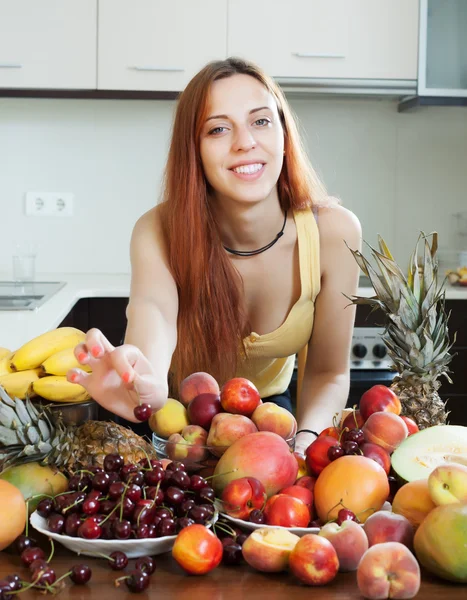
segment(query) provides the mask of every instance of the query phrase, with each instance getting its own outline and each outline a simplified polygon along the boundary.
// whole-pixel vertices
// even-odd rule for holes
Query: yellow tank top
[[[290,384],[295,364],[295,355],[298,354],[297,406],[299,401],[308,345],[313,328],[315,300],[320,290],[319,231],[312,209],[292,212],[297,230],[301,294],[298,300],[292,307],[283,324],[275,331],[262,335],[253,332],[244,339],[246,357],[240,360],[235,376],[247,378],[255,384],[262,398],[284,393]]]

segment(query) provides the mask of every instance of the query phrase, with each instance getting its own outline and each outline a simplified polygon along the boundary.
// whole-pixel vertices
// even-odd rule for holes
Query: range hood
[[[418,78],[416,94],[404,97],[399,104],[399,112],[418,106],[428,105],[451,106],[467,106],[467,0],[420,0]]]

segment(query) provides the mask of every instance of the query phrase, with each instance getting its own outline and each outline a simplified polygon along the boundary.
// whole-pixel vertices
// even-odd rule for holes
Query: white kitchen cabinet
[[[209,61],[226,57],[227,0],[99,0],[98,39],[98,89],[105,90],[178,91],[183,89],[194,74]]]
[[[271,75],[279,79],[296,78],[342,79],[417,80],[418,21],[419,9],[419,0],[228,0],[228,54],[241,56],[256,62]]]
[[[0,88],[96,89],[97,0],[0,0]]]

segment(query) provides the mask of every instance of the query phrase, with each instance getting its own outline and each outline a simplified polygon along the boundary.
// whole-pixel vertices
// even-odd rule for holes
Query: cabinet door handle
[[[293,52],[292,55],[297,57],[304,58],[315,58],[336,59],[344,59],[346,55],[336,54],[312,53],[307,53]]]
[[[181,72],[185,70],[186,69],[175,67],[167,67],[149,66],[151,65],[145,66],[140,66],[137,65],[133,66],[129,66],[128,69],[139,71],[158,72]]]
[[[22,68],[22,65],[18,63],[0,63],[0,68],[5,69],[18,69]]]

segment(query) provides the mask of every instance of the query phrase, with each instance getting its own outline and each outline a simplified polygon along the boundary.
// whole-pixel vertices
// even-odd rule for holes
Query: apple
[[[298,479],[297,479],[294,485],[304,487],[308,489],[313,493],[314,492],[314,488],[316,481],[317,478],[313,476],[304,476]]]
[[[203,428],[197,425],[188,425],[183,428],[180,434],[176,433],[172,434],[168,439],[166,445],[167,457],[173,461],[185,462],[189,463],[198,462],[205,460],[208,454],[206,443],[208,434]]]
[[[391,466],[391,461],[390,454],[384,448],[377,444],[369,442],[365,442],[360,446],[360,450],[361,450],[364,456],[373,460],[379,464],[385,471],[387,475],[389,475]]]
[[[467,503],[467,466],[459,463],[447,463],[438,466],[428,475],[428,488],[431,498],[436,505],[441,505],[455,503]]]
[[[370,547],[376,544],[388,542],[398,542],[403,544],[412,550],[413,546],[414,530],[410,521],[402,515],[383,510],[380,510],[369,517],[365,522],[363,526],[365,532],[367,536]]]
[[[279,572],[287,570],[289,562],[289,557],[291,552],[298,542],[300,538],[286,529],[278,528],[259,528],[251,533],[245,541],[242,547],[242,554],[248,564],[252,567],[260,571],[267,572]]]
[[[369,544],[367,536],[363,528],[356,522],[352,520],[344,520],[341,525],[335,522],[331,522],[323,525],[318,534],[330,541],[336,551],[339,562],[339,571],[356,571],[360,560],[366,551],[368,550]]]
[[[350,413],[346,415],[342,422],[341,427],[342,429],[347,428],[348,430],[355,429],[361,429],[363,426],[365,421],[362,416],[359,409],[353,409]]]
[[[293,485],[285,488],[279,491],[279,494],[283,494],[292,496],[302,501],[311,511],[313,503],[313,493],[307,487],[297,485]]]
[[[283,494],[276,494],[267,501],[264,512],[267,524],[272,525],[286,527],[307,527],[310,520],[310,511],[306,504],[299,499],[295,497]]]
[[[205,574],[219,565],[221,561],[223,552],[223,545],[219,538],[214,535],[211,531],[204,526],[199,524],[194,524],[186,527],[180,531],[175,540],[172,550],[172,556],[176,561],[187,573],[197,575]]]
[[[187,409],[188,417],[191,423],[199,426],[208,431],[211,425],[214,416],[222,412],[222,408],[219,395],[208,393],[202,393],[195,397],[188,405]]]
[[[262,403],[259,392],[254,384],[246,378],[236,377],[226,382],[221,389],[220,396],[222,407],[225,412],[242,415],[246,417],[250,417],[258,406]]]
[[[224,510],[227,514],[235,518],[242,519],[247,519],[252,510],[257,509],[262,509],[266,503],[267,497],[265,489],[262,483],[257,479],[253,477],[242,477],[228,483],[224,489],[221,498]]]
[[[290,554],[289,559],[289,567],[294,576],[304,583],[313,586],[325,585],[334,579],[339,569],[339,562],[337,554],[331,542],[322,536],[311,534],[306,534],[299,540]]]
[[[309,475],[305,459],[299,452],[293,452],[298,464],[299,469],[298,467],[297,479]]]
[[[419,565],[414,555],[405,545],[398,542],[385,542],[370,547],[361,559],[357,569],[357,584],[362,595],[369,600],[377,600],[383,598],[400,598],[409,599],[415,597],[420,588],[421,578]]]
[[[361,415],[365,422],[366,422],[373,413],[382,411],[400,415],[401,409],[401,404],[398,397],[388,386],[378,384],[372,387],[362,395],[359,404],[359,408]]]
[[[407,427],[409,436],[419,431],[419,428],[417,424],[414,420],[409,417],[405,416],[401,416],[401,418],[405,423]]]
[[[340,442],[332,436],[325,436],[323,437],[319,437],[310,444],[306,450],[306,463],[309,470],[312,474],[318,476],[331,461],[328,457],[328,451],[331,446],[339,446]]]

